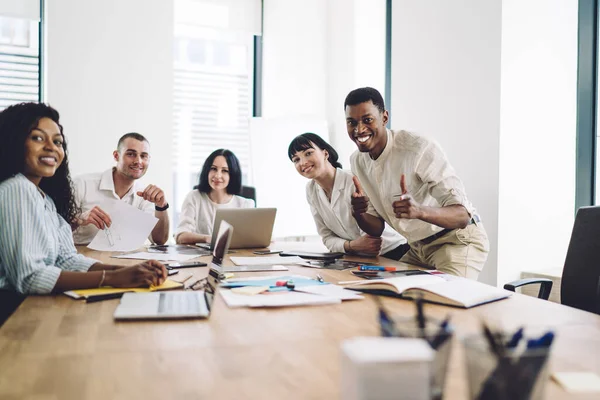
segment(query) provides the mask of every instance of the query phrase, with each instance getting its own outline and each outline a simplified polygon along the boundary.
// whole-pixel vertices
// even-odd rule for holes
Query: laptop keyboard
[[[159,314],[199,314],[201,311],[200,303],[198,298],[199,294],[194,292],[173,292],[169,293],[160,293],[158,311]]]

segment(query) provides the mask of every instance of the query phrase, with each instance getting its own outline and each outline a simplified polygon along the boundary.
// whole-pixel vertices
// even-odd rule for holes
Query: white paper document
[[[279,256],[267,256],[263,257],[230,257],[231,261],[236,265],[279,265],[298,264],[306,261],[301,258],[296,256],[283,257]]]
[[[341,299],[330,297],[298,292],[297,291],[273,293],[265,295],[266,294],[251,295],[231,293],[231,290],[221,289],[219,291],[224,300],[229,307],[280,307],[295,306],[314,305],[337,304],[341,303]]]
[[[114,258],[131,259],[153,260],[164,261],[178,261],[180,262],[190,260],[199,257],[198,255],[174,254],[167,254],[152,252],[138,252],[132,253],[111,256]]]
[[[324,285],[304,286],[298,286],[295,290],[296,291],[330,297],[337,298],[341,300],[349,300],[364,299],[364,296],[360,295],[355,291],[344,289],[343,287],[332,284],[328,284]]]
[[[122,201],[115,201],[104,202],[100,207],[109,214],[112,221],[111,227],[104,230],[100,230],[88,246],[90,249],[102,251],[132,251],[142,246],[156,224],[159,220],[152,215],[138,209]]]

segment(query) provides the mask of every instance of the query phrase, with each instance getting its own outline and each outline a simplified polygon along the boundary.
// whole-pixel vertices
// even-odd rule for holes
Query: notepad
[[[362,281],[346,286],[346,288],[375,294],[392,295],[408,298],[422,297],[426,301],[459,307],[467,308],[510,297],[510,292],[472,280],[452,276],[431,274],[429,275],[417,275],[366,281]]]
[[[134,292],[150,292],[168,290],[179,289],[183,287],[182,283],[177,282],[167,279],[161,286],[153,286],[149,288],[119,288],[105,287],[89,289],[84,289],[68,291],[63,293],[67,296],[76,299],[86,299],[95,296],[115,293]]]

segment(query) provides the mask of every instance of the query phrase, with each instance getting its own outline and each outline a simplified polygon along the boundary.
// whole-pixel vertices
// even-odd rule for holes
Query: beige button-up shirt
[[[114,167],[101,173],[87,174],[74,179],[75,202],[82,208],[82,212],[84,213],[90,210],[95,206],[102,208],[102,204],[108,200],[120,200],[154,216],[155,208],[154,204],[144,199],[136,194],[137,191],[141,191],[146,187],[136,181],[130,190],[121,198],[115,192],[113,176]],[[92,224],[84,226],[80,226],[73,234],[75,244],[89,244],[97,234],[98,229]]]
[[[332,252],[344,252],[344,241],[357,239],[365,233],[360,228],[352,215],[351,196],[354,191],[354,186],[352,174],[337,168],[330,202],[325,192],[315,181],[311,180],[306,187],[306,194],[316,226],[325,246]],[[382,234],[382,243],[381,254],[385,254],[407,241],[387,225]]]
[[[368,153],[354,152],[351,157],[351,167],[353,172],[359,179],[370,201],[369,213],[382,218],[411,243],[428,237],[442,230],[444,228],[416,219],[400,219],[395,216],[392,205],[394,198],[402,193],[400,186],[400,178],[404,173],[408,191],[419,204],[432,207],[441,207],[459,204],[464,206],[470,215],[475,214],[475,209],[468,199],[463,184],[448,161],[440,146],[434,140],[406,131],[395,131],[387,130],[387,145],[377,160],[372,160]]]

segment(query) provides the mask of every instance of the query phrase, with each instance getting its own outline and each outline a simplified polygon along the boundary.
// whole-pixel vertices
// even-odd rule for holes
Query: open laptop
[[[261,248],[268,247],[270,243],[276,215],[276,208],[234,208],[232,209],[217,209],[213,225],[213,232],[209,249],[213,249],[218,234],[221,221],[226,221],[233,227],[234,233],[229,247],[233,249],[252,248]],[[200,248],[209,246],[199,244]]]
[[[208,276],[203,281],[203,290],[193,291],[177,291],[142,293],[125,293],[114,314],[114,319],[118,320],[135,319],[171,319],[194,318],[208,318],[210,313],[218,283],[223,277],[222,263],[229,246],[233,232],[233,227],[223,220],[219,227],[219,233],[213,254]]]

